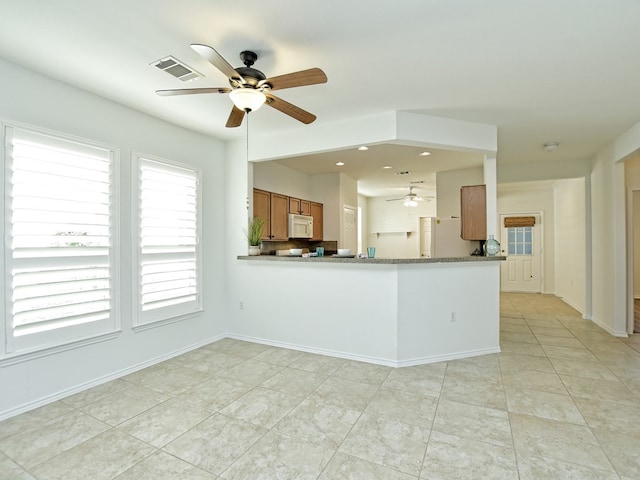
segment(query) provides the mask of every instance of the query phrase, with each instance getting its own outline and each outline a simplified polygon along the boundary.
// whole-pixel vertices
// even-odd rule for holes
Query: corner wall
[[[118,243],[121,249],[116,281],[121,315],[122,330],[112,339],[36,358],[13,359],[11,363],[0,361],[0,419],[17,414],[180,353],[223,336],[227,328],[224,314],[226,299],[223,255],[225,239],[220,227],[224,222],[224,143],[178,127],[4,61],[0,60],[0,77],[4,80],[0,93],[1,115],[6,122],[25,124],[112,145],[120,151],[117,161],[119,167],[118,190],[121,209],[120,216],[121,228]],[[209,247],[203,250],[204,269],[203,276],[204,311],[188,319],[135,332],[132,328],[131,265],[132,234],[128,220],[133,213],[130,194],[131,176],[131,154],[133,150],[195,166],[203,170],[203,243]],[[0,288],[5,291],[3,274]]]
[[[592,158],[591,185],[591,203],[592,279],[593,284],[592,293],[593,321],[615,336],[627,336],[630,298],[633,292],[628,292],[626,239],[626,202],[624,162],[640,148],[640,121],[603,149]]]
[[[587,230],[586,226],[585,183],[584,178],[560,180],[554,183],[554,200],[555,222],[554,226],[555,252],[555,294],[560,297],[567,303],[587,317],[587,308],[586,268],[587,262],[586,235]]]

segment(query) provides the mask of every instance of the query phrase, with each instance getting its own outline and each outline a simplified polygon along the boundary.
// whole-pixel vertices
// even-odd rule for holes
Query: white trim
[[[396,368],[434,363],[451,360],[467,358],[487,354],[500,353],[500,347],[457,352],[449,354],[428,356],[404,360],[396,360],[362,355],[326,349],[321,349],[283,342],[268,340],[262,338],[242,335],[228,334],[228,338],[298,351],[351,360],[392,367]]]
[[[9,354],[0,359],[0,368],[6,367],[44,357],[61,353],[67,351],[72,350],[93,344],[112,340],[120,335],[121,330],[114,331],[99,335],[94,335],[81,339],[75,340],[62,344],[26,352],[20,352],[13,354]]]
[[[581,314],[583,319],[586,319],[585,314],[585,312],[581,310],[581,308],[575,305],[570,301],[567,299],[563,297],[559,297],[562,301],[577,311]]]
[[[627,327],[626,325],[627,334],[633,334],[635,323],[634,298],[640,298],[640,295],[636,296],[634,292],[635,288],[634,282],[635,274],[635,268],[634,259],[635,255],[634,236],[634,203],[633,199],[634,193],[640,191],[640,186],[632,185],[627,187],[627,206],[626,237],[627,247],[626,251],[627,259],[626,263],[627,267]]]
[[[203,228],[202,219],[202,170],[194,165],[186,164],[137,151],[131,151],[131,200],[130,204],[131,224],[131,256],[132,260],[131,279],[133,290],[131,308],[132,327],[134,331],[142,331],[147,327],[155,325],[159,326],[187,319],[204,310],[203,293],[203,272],[202,237]],[[156,319],[143,321],[142,317],[140,291],[140,241],[139,237],[140,229],[140,173],[141,163],[145,160],[150,161],[195,173],[197,186],[196,197],[197,206],[196,217],[197,228],[196,267],[197,297],[196,304],[190,311],[186,311],[183,306],[178,305],[158,309],[157,313],[165,312]]]
[[[63,352],[71,344],[82,343],[93,337],[97,341],[108,335],[118,333],[121,327],[120,302],[120,294],[118,278],[118,272],[120,268],[120,207],[119,168],[120,150],[118,146],[36,126],[12,121],[0,121],[2,145],[2,183],[4,188],[2,203],[2,219],[4,227],[4,245],[2,258],[4,275],[3,282],[2,306],[5,320],[0,337],[1,342],[0,359],[24,356],[35,359],[40,350],[47,356],[59,346]],[[17,342],[11,323],[11,316],[6,313],[11,305],[12,290],[10,273],[13,263],[13,259],[10,247],[12,240],[10,217],[7,212],[11,205],[7,203],[12,189],[6,174],[8,166],[6,152],[15,131],[22,132],[25,136],[50,137],[50,145],[62,144],[66,147],[70,144],[76,144],[79,151],[86,150],[102,150],[107,153],[109,165],[109,217],[110,241],[108,249],[110,296],[108,319],[32,334],[27,337],[38,343]],[[65,332],[75,332],[71,337]],[[36,339],[46,339],[44,343]]]
[[[92,380],[24,404],[14,408],[0,412],[0,421],[29,411],[34,409],[65,398],[69,396],[117,379],[162,362],[197,349],[225,338],[224,334],[209,338],[188,346],[159,356],[152,359],[126,368]]]
[[[618,331],[612,328],[608,325],[596,319],[592,319],[590,320],[608,333],[615,337],[626,338],[629,336],[626,331]]]

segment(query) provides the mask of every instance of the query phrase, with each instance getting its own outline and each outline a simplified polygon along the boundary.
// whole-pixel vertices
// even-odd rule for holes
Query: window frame
[[[140,331],[191,318],[204,310],[203,303],[203,293],[202,226],[202,170],[192,165],[186,164],[137,151],[132,151],[131,194],[131,216],[132,274],[131,278],[133,295],[132,296],[132,326],[134,331]],[[161,165],[165,165],[172,169],[181,169],[193,173],[196,178],[196,242],[195,251],[196,273],[196,301],[164,307],[144,312],[143,309],[141,286],[142,262],[141,239],[141,195],[142,191],[141,178],[142,165],[145,160]]]
[[[0,357],[5,358],[42,356],[53,352],[67,350],[73,345],[81,345],[93,343],[101,338],[111,338],[121,330],[120,302],[120,291],[118,283],[118,272],[120,268],[120,233],[119,150],[116,146],[51,130],[15,122],[0,121],[0,129],[2,141],[1,156],[1,180],[4,187],[1,212],[4,229],[5,244],[2,258],[4,274],[3,279],[4,284],[1,307],[5,318],[0,335],[2,346]],[[109,193],[109,225],[110,234],[107,258],[109,269],[109,285],[110,297],[108,318],[97,321],[61,327],[20,336],[14,335],[12,310],[13,304],[12,271],[14,263],[12,251],[12,203],[13,195],[11,170],[14,158],[8,153],[17,131],[38,137],[50,137],[53,144],[62,144],[101,149],[107,152],[110,170]],[[39,264],[36,258],[32,263]]]

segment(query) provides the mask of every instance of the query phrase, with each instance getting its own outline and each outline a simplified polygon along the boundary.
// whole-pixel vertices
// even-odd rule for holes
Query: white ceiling
[[[156,89],[227,86],[226,77],[188,47],[192,42],[213,45],[233,66],[240,66],[239,52],[248,48],[260,54],[255,66],[269,77],[317,66],[325,70],[329,83],[280,91],[279,96],[317,115],[319,123],[398,110],[498,125],[499,138],[498,167],[504,163],[587,159],[640,119],[640,69],[637,62],[640,57],[639,0],[586,1],[582,0],[547,0],[525,1],[501,0],[405,0],[396,3],[328,0],[320,2],[187,0],[173,1],[139,0],[82,1],[74,0],[0,0],[0,57],[183,126],[223,139],[241,138],[246,130],[224,128],[232,104],[226,95],[158,97]],[[265,133],[297,130],[306,126],[266,106],[251,116],[251,129]],[[171,54],[206,76],[186,85],[149,64]],[[561,148],[550,154],[542,150],[543,143],[557,140]]]

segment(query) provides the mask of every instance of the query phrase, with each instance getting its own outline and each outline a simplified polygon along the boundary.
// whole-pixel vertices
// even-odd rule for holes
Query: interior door
[[[428,217],[420,217],[420,256],[430,258],[431,256],[432,222],[432,218]]]
[[[356,209],[351,206],[344,205],[343,210],[343,241],[340,248],[350,248],[353,254],[357,254],[357,228]]]
[[[542,252],[540,214],[530,215],[535,217],[535,225],[526,227],[504,227],[504,217],[511,216],[502,214],[500,219],[501,227],[501,254],[507,257],[506,261],[501,262],[501,290],[507,292],[517,292],[540,293],[542,284],[541,267]]]

